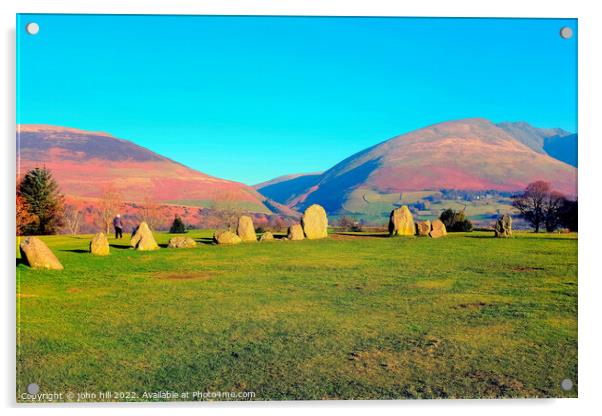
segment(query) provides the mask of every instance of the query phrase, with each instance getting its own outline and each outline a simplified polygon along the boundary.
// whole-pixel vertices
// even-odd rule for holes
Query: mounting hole
[[[569,39],[573,37],[573,31],[570,27],[566,26],[564,27],[562,27],[560,31],[560,36],[564,39]]]
[[[565,391],[571,391],[573,388],[573,383],[571,379],[563,379],[561,383],[561,388]]]
[[[39,385],[35,383],[30,383],[27,387],[27,392],[32,395],[33,395],[37,394],[40,390]]]
[[[40,29],[39,24],[35,23],[36,22],[31,22],[26,25],[26,29],[27,33],[31,35],[37,35]]]

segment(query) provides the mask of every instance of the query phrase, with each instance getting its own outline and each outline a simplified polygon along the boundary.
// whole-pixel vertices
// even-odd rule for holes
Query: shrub
[[[449,208],[442,212],[439,219],[443,222],[448,232],[469,232],[473,231],[473,226],[472,222],[465,217],[464,210],[458,211]]]

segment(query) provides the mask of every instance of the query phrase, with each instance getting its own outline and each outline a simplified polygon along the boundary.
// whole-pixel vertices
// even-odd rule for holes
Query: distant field
[[[256,400],[521,397],[577,397],[577,234],[518,234],[514,239],[493,239],[490,233],[454,234],[442,239],[390,238],[367,234],[342,234],[318,241],[255,243],[232,246],[209,245],[210,230],[188,233],[200,242],[198,249],[164,249],[154,252],[137,252],[128,248],[129,238],[113,243],[110,258],[93,257],[86,252],[90,236],[55,236],[43,237],[66,268],[60,272],[33,271],[17,260],[18,395],[32,382],[39,383],[42,392],[134,392],[129,400],[139,400],[142,392],[171,391],[252,391]],[[563,392],[558,385],[566,377],[576,382],[573,391]],[[171,235],[157,232],[158,243],[165,244]]]
[[[363,188],[359,188],[350,193],[347,201],[343,207],[350,216],[354,216],[372,223],[387,222],[391,210],[404,204],[427,203],[429,207],[416,213],[416,219],[423,220],[431,220],[439,217],[442,211],[449,208],[456,210],[465,210],[466,216],[478,226],[488,226],[493,223],[499,212],[505,213],[513,211],[511,199],[498,196],[468,201],[461,199],[439,199],[435,202],[430,202],[427,198],[432,197],[441,198],[441,191],[421,191],[390,194],[384,194]],[[514,222],[522,223],[521,219],[516,217]]]

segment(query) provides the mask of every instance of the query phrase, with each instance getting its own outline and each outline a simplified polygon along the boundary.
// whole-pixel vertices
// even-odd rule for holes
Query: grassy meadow
[[[200,230],[187,233],[201,244],[195,249],[166,249],[142,253],[129,248],[129,235],[119,241],[112,239],[110,257],[93,257],[87,252],[90,235],[42,237],[66,268],[62,271],[33,271],[17,259],[17,399],[32,381],[40,385],[40,392],[134,392],[121,400],[141,400],[143,392],[172,391],[255,392],[254,400],[544,397],[577,397],[577,235],[517,233],[513,239],[494,239],[491,233],[450,234],[447,238],[390,238],[369,234],[332,234],[328,239],[315,241],[250,243],[233,246],[210,245],[211,230]],[[559,383],[569,377],[575,384],[573,391],[563,392]],[[171,234],[155,233],[158,242],[164,247]]]

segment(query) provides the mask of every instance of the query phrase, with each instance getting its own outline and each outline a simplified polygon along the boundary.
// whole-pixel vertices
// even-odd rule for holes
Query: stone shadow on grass
[[[132,248],[131,245],[127,244],[111,244],[109,245],[111,248],[122,249],[128,249]]]
[[[71,249],[67,250],[59,250],[64,252],[81,253],[90,253],[90,250],[82,249]]]

